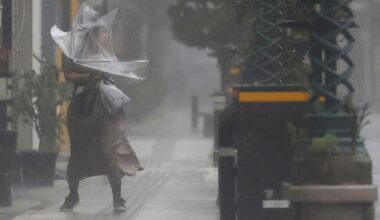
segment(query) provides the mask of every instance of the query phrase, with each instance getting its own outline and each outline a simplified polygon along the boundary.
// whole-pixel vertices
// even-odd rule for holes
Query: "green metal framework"
[[[283,16],[283,8],[284,0],[257,0],[255,3],[255,12],[256,20],[254,28],[256,34],[256,38],[253,47],[253,53],[249,56],[246,68],[243,74],[243,83],[254,84],[282,84],[280,77],[283,67],[282,59],[284,55],[283,52],[284,49],[282,45],[285,34],[284,30],[280,27],[280,23]]]
[[[311,100],[312,105],[315,112],[326,113],[349,112],[347,107],[352,98],[354,88],[348,80],[353,72],[354,64],[349,54],[353,47],[355,40],[349,29],[355,26],[353,19],[353,11],[347,6],[352,0],[315,0],[311,3],[306,1],[302,2],[313,9],[310,18],[312,35],[311,40],[310,57],[312,68],[312,73],[310,79],[310,83],[313,94]],[[320,101],[320,97],[326,97],[326,103],[321,105]]]

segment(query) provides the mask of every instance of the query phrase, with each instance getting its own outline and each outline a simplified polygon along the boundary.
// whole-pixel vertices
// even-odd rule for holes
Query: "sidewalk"
[[[40,188],[32,189],[18,189],[18,191],[13,193],[14,198],[13,199],[13,203],[12,207],[0,207],[0,219],[3,220],[14,219],[16,216],[29,210],[36,210],[40,208],[45,207],[55,201],[58,195],[63,195],[67,189],[66,182],[63,180],[59,180],[55,182],[55,187]]]
[[[66,180],[57,180],[54,187],[34,189],[19,193],[15,197],[13,201],[14,205],[8,208],[0,208],[0,220],[68,220],[97,219],[101,220],[114,219],[143,220],[153,219],[172,220],[204,220],[218,220],[218,209],[216,205],[217,189],[217,170],[211,167],[211,163],[209,155],[211,151],[212,141],[208,139],[145,139],[135,140],[131,137],[131,142],[146,169],[135,177],[123,179],[123,196],[127,201],[126,205],[128,209],[127,213],[117,214],[113,213],[112,198],[107,178],[102,176],[87,179],[81,182],[79,190],[80,196],[80,205],[71,213],[60,213],[59,208],[68,191]],[[65,168],[65,164],[58,164],[59,169]]]

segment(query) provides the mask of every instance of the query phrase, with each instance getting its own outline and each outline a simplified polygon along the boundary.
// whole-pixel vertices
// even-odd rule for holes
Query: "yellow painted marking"
[[[240,68],[238,67],[234,67],[229,69],[229,74],[232,75],[239,75],[240,73]]]
[[[310,96],[308,93],[304,92],[295,91],[291,91],[287,92],[282,91],[280,92],[240,92],[239,95],[239,102],[306,102],[309,100]]]

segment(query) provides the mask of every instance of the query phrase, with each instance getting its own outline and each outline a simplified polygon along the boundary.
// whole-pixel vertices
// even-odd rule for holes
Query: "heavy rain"
[[[175,220],[380,220],[377,188],[380,183],[380,139],[377,132],[380,127],[380,49],[380,0],[90,0],[0,0],[0,220],[80,220],[84,219]]]

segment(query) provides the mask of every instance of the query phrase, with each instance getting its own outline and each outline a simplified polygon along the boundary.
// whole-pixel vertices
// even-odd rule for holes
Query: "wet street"
[[[194,219],[194,215],[201,220],[208,220],[217,219],[216,197],[217,193],[217,171],[211,167],[210,154],[212,143],[210,139],[168,139],[158,140],[152,139],[136,140],[130,139],[137,153],[142,159],[145,169],[136,176],[125,178],[123,184],[123,197],[127,200],[127,213],[117,214],[113,213],[112,198],[107,178],[103,177],[90,178],[80,183],[80,203],[72,213],[60,213],[59,208],[67,191],[67,186],[65,180],[58,180],[55,187],[29,190],[16,196],[13,207],[0,209],[0,220],[6,220],[11,219],[18,220],[93,219],[103,220],[108,219],[119,219],[142,220],[158,219],[175,220],[181,219],[186,220]]]
[[[135,135],[131,134],[130,140],[135,150],[141,159],[145,170],[134,177],[126,177],[123,182],[123,196],[126,200],[127,212],[119,214],[113,212],[111,191],[106,177],[96,177],[87,179],[81,182],[79,192],[81,197],[79,205],[70,213],[60,213],[59,208],[68,191],[65,180],[57,180],[54,187],[16,191],[12,207],[6,208],[0,208],[0,220],[98,220],[117,219],[140,220],[162,219],[169,220],[219,220],[216,202],[217,192],[217,169],[212,167],[211,156],[213,141],[209,138],[204,138],[200,134],[192,135],[183,135],[182,128],[174,128],[168,131],[152,127],[155,132],[144,136],[138,131],[147,129],[143,126],[136,129]],[[380,161],[376,158],[380,158],[380,138],[378,133],[380,122],[380,115],[374,114],[371,118],[371,124],[363,130],[363,135],[366,139],[366,145],[373,161],[373,179],[375,184],[380,186]],[[58,173],[62,172],[66,165],[65,161],[59,160],[58,165]],[[376,220],[380,220],[380,203],[376,202]],[[175,130],[179,132],[177,136],[167,134],[175,134]],[[152,123],[157,125],[161,123]]]
[[[150,129],[157,133],[144,135],[138,130],[147,130],[144,126],[137,128],[137,135],[131,134],[130,141],[141,161],[145,169],[134,177],[123,178],[122,195],[126,200],[127,212],[119,214],[113,213],[112,195],[107,178],[102,176],[87,179],[81,182],[79,190],[80,202],[71,214],[59,212],[59,208],[68,192],[66,180],[57,180],[54,187],[24,190],[16,192],[12,207],[6,208],[0,208],[0,220],[98,220],[117,219],[140,220],[162,219],[169,220],[193,220],[196,216],[196,220],[219,220],[216,202],[217,194],[217,170],[212,167],[211,156],[213,141],[209,138],[204,138],[200,135],[183,135],[184,128],[172,128],[172,130]],[[59,160],[57,165],[58,173],[62,173],[66,165],[65,161]],[[161,123],[153,123],[149,127],[156,125]]]

